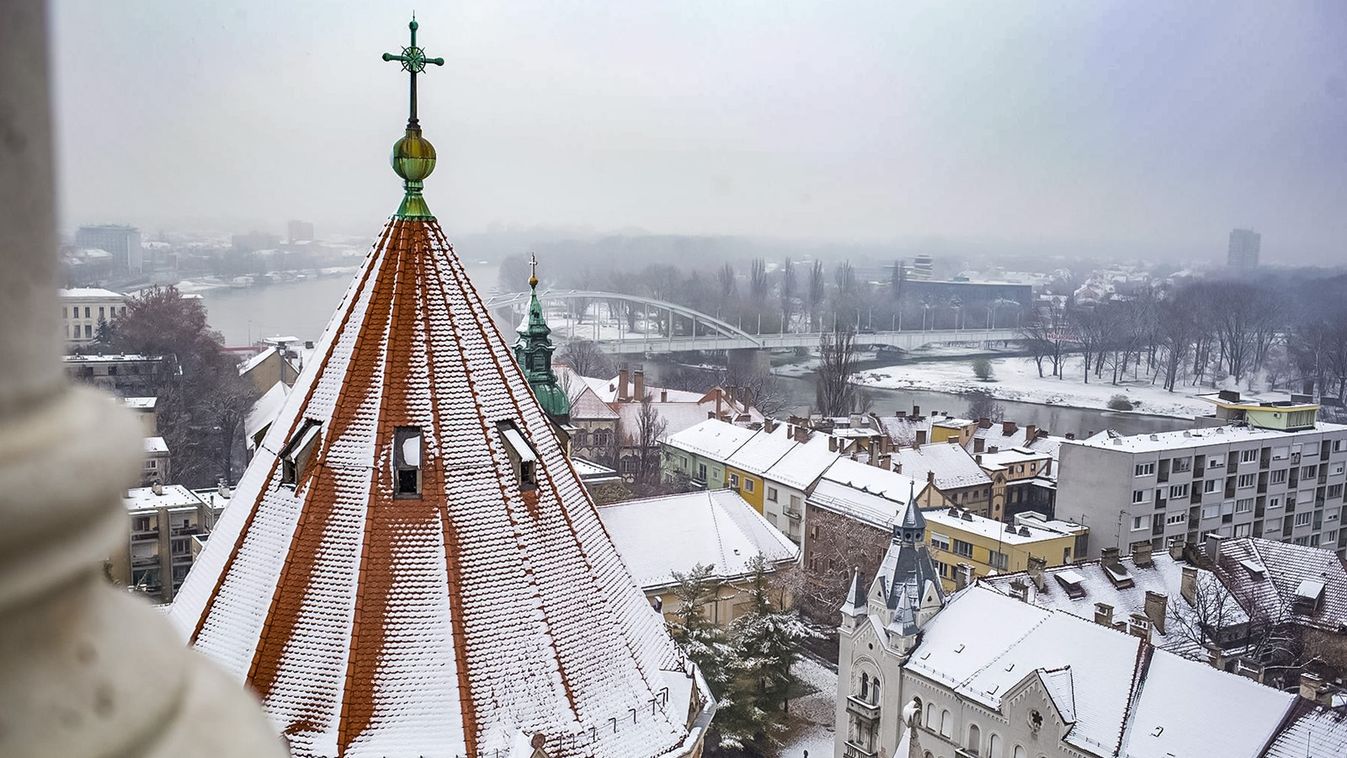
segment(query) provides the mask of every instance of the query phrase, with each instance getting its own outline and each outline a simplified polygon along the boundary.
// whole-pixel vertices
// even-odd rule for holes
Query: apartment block
[[[62,333],[68,345],[80,345],[92,342],[98,337],[99,322],[110,322],[117,316],[124,314],[126,307],[126,296],[106,289],[98,288],[74,288],[59,290],[58,294],[60,302],[62,321]]]
[[[1061,445],[1056,516],[1090,525],[1093,533],[1089,558],[1098,557],[1103,547],[1128,548],[1144,541],[1161,551],[1174,537],[1199,544],[1210,534],[1233,538],[1258,537],[1347,553],[1347,536],[1341,528],[1347,499],[1347,426],[1316,422],[1317,406],[1299,399],[1258,404],[1256,413],[1242,413],[1234,424],[1173,432],[1125,436],[1110,431]],[[1219,419],[1234,420],[1242,402],[1237,397],[1216,398]]]
[[[126,544],[109,556],[107,567],[109,577],[115,583],[147,596],[155,603],[169,603],[186,577],[199,546],[194,547],[194,541],[209,533],[219,512],[210,502],[182,485],[155,485],[129,490],[123,501],[128,515]]]

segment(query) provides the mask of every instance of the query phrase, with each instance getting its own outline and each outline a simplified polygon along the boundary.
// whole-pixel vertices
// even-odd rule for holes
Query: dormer
[[[497,428],[511,463],[516,482],[522,492],[532,492],[538,488],[537,474],[537,455],[533,447],[527,440],[513,421],[504,421],[497,424]]]
[[[304,477],[310,467],[315,450],[321,435],[321,423],[311,419],[305,419],[294,436],[286,444],[279,453],[282,465],[282,483],[295,487]]]
[[[394,445],[394,474],[395,498],[417,498],[421,496],[422,482],[422,466],[423,440],[421,428],[417,426],[405,426],[395,428]]]

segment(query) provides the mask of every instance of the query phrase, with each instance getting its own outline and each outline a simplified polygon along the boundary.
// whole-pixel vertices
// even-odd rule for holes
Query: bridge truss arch
[[[691,336],[696,337],[698,324],[721,336],[745,347],[763,347],[761,337],[750,334],[737,326],[689,307],[657,299],[628,294],[597,291],[549,289],[539,292],[539,299],[544,302],[559,300],[569,302],[617,301],[641,306],[646,314],[664,312],[670,314],[669,335],[644,335],[640,338],[634,336],[626,337],[628,341],[654,341],[674,338],[674,316],[682,317],[692,324]],[[485,304],[491,309],[515,306],[528,302],[531,292],[501,293],[488,297]]]

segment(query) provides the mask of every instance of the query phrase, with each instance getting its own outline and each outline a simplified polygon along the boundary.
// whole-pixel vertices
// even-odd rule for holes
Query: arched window
[[[988,747],[988,754],[989,758],[1004,758],[1003,753],[1004,750],[1003,743],[999,735],[993,733],[989,736]]]
[[[922,723],[923,715],[923,704],[921,698],[918,696],[913,698],[913,713],[909,722],[903,726],[918,726]]]
[[[970,724],[968,728],[967,743],[967,751],[972,754],[976,755],[980,754],[981,736],[979,727],[975,724]]]
[[[881,691],[879,678],[876,676],[872,681],[871,695],[870,702],[876,705],[880,704],[880,699]]]
[[[945,737],[950,737],[952,734],[952,716],[948,710],[943,710],[941,715],[940,730],[940,734]]]
[[[1023,747],[1017,744],[1013,749],[1013,758],[1027,758],[1027,755]]]
[[[936,717],[936,707],[934,703],[931,703],[927,705],[925,726],[929,729],[935,730],[937,726]]]
[[[860,699],[868,702],[869,692],[869,677],[867,673],[862,672],[860,683]]]

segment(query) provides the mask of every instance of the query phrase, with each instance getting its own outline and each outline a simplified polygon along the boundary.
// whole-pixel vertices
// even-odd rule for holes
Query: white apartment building
[[[126,542],[108,558],[108,574],[113,581],[134,591],[148,595],[153,602],[170,602],[193,564],[195,553],[193,546],[194,538],[208,534],[219,512],[214,504],[180,485],[155,485],[129,490],[123,500],[128,515]]]
[[[63,328],[62,332],[68,344],[72,345],[85,344],[93,341],[96,336],[100,319],[110,322],[116,316],[125,312],[125,295],[101,288],[60,289],[59,294]]]
[[[1147,541],[1159,552],[1175,537],[1199,544],[1209,533],[1229,537],[1259,537],[1332,550],[1343,556],[1347,547],[1347,534],[1341,529],[1347,497],[1347,426],[1314,421],[1318,406],[1302,402],[1259,405],[1238,424],[1162,433],[1124,436],[1110,431],[1061,445],[1056,516],[1087,524],[1092,530],[1088,557],[1098,557],[1103,547],[1119,547],[1126,553],[1129,547]]]

